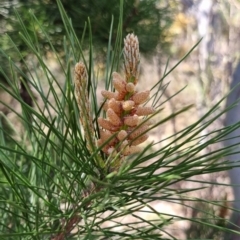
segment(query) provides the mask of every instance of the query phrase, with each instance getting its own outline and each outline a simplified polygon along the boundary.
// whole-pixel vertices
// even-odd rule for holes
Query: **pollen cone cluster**
[[[141,150],[138,145],[146,141],[148,137],[147,133],[150,123],[145,120],[147,116],[154,113],[154,109],[151,107],[142,106],[148,99],[150,94],[149,90],[138,92],[136,90],[136,86],[139,76],[139,64],[140,60],[139,51],[139,43],[137,37],[132,34],[128,34],[124,41],[124,69],[125,75],[123,78],[118,72],[113,72],[112,76],[113,78],[112,82],[115,89],[113,92],[105,90],[101,92],[106,101],[103,107],[107,117],[106,119],[99,117],[98,119],[98,123],[101,128],[100,133],[100,138],[98,141],[98,147],[103,146],[102,150],[106,155],[118,155],[122,157],[138,152]]]

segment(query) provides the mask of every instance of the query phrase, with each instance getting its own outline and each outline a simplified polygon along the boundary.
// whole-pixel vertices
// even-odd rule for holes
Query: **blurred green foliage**
[[[141,53],[145,55],[151,55],[159,44],[163,49],[166,48],[165,31],[171,23],[172,9],[169,5],[168,1],[164,0],[124,0],[123,25],[123,36],[133,31],[139,38],[141,49]],[[25,25],[29,30],[37,27],[32,24],[33,22],[28,12],[31,9],[42,25],[47,30],[52,41],[55,45],[54,47],[61,51],[62,49],[64,30],[63,23],[55,0],[18,0],[17,2],[12,0],[8,0],[1,4],[0,18],[1,24],[4,25],[4,32],[8,33],[22,52],[23,55],[27,55],[26,49],[18,35],[19,27],[19,23],[15,17],[14,8],[17,11],[23,20]],[[62,0],[62,3],[68,15],[71,19],[74,28],[79,39],[86,29],[85,38],[88,41],[89,32],[86,28],[86,24],[89,18],[91,22],[93,41],[95,46],[99,46],[95,50],[102,53],[106,53],[107,45],[109,38],[109,30],[113,18],[113,38],[116,37],[119,14],[119,0],[103,0],[99,1],[93,0]],[[43,51],[47,52],[49,48],[47,39],[42,34],[40,29],[34,29],[37,30],[39,42]],[[0,42],[1,47],[12,49],[4,37]]]

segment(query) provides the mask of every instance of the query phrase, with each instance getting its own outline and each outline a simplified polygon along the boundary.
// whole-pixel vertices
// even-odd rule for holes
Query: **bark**
[[[233,167],[229,172],[229,176],[231,181],[232,188],[233,188],[234,197],[233,208],[237,210],[234,211],[230,220],[233,224],[229,223],[229,227],[234,230],[240,231],[240,212],[236,212],[240,210],[240,154],[239,150],[240,138],[240,128],[238,128],[229,134],[226,139],[224,143],[226,148],[227,147],[234,145],[236,146],[232,150],[232,154],[226,158]],[[231,85],[230,84],[230,89],[235,89],[228,95],[226,107],[229,107],[234,105],[235,106],[226,113],[225,124],[226,127],[240,122],[240,61],[234,73]],[[240,235],[232,235],[228,232],[225,237],[225,240],[229,239],[230,240],[240,240]]]

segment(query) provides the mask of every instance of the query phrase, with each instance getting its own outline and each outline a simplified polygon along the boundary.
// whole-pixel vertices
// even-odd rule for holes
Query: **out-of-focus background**
[[[163,104],[164,109],[161,113],[163,117],[178,110],[187,105],[194,104],[191,109],[153,131],[149,141],[159,141],[181,130],[200,118],[228,92],[233,71],[239,60],[240,46],[240,0],[223,1],[209,0],[130,0],[124,2],[123,27],[123,38],[128,33],[134,32],[139,37],[141,57],[141,76],[139,89],[146,89],[155,84],[164,74],[167,65],[167,71],[181,60],[198,41],[202,38],[200,43],[184,61],[169,75],[164,79],[164,83],[168,85],[160,100]],[[30,30],[34,28],[28,13],[32,11],[40,22],[44,29],[48,32],[50,39],[62,58],[67,54],[63,50],[63,37],[66,33],[55,0],[0,0],[0,48],[5,50],[11,58],[18,63],[20,68],[24,68],[23,61],[32,61],[28,49],[19,36],[20,21],[16,18],[18,14],[23,20],[23,24]],[[72,20],[73,25],[86,53],[89,30],[85,27],[89,17],[91,22],[95,54],[96,66],[99,76],[100,85],[105,76],[100,72],[104,72],[111,20],[113,23],[113,43],[116,36],[118,23],[119,9],[118,0],[103,0],[99,1],[93,0],[61,0],[68,15]],[[198,210],[204,208],[216,214],[222,214],[223,209],[219,208],[209,209],[207,203],[196,204],[192,210],[183,206],[189,202],[163,204],[159,201],[153,204],[159,205],[159,209],[168,213],[183,216],[205,218]],[[217,233],[212,233],[210,229],[203,230],[196,225],[182,221],[170,226],[171,233],[178,238],[209,237],[214,236],[218,239]],[[200,197],[207,201],[218,200],[223,202],[232,199],[231,189],[228,187],[212,186],[206,189],[189,194],[189,197]],[[59,73],[59,83],[64,81],[49,45],[48,40],[41,29],[35,29],[38,35],[29,36],[29,38],[38,38],[40,49],[53,72]],[[223,172],[197,177],[199,181],[218,183],[229,183],[227,174]],[[208,129],[201,133],[203,137],[210,132],[223,126],[224,117],[217,119]],[[0,90],[0,99],[18,109],[16,103],[7,93]],[[175,189],[202,187],[201,183],[184,182],[177,185]],[[4,104],[0,104],[0,109],[14,124],[14,115]],[[32,106],[33,102],[29,98],[24,85],[20,85],[23,100]],[[0,57],[1,67],[8,71],[8,63]],[[206,153],[220,147],[220,144],[209,149],[205,149]],[[16,45],[21,52],[22,58],[16,52]],[[5,77],[1,73],[0,81],[6,82]],[[225,102],[223,100],[219,112],[223,110]],[[231,212],[224,212],[226,219]],[[171,98],[176,92],[182,90],[179,94]],[[146,214],[145,218],[152,218]],[[12,43],[7,36],[11,37]],[[30,64],[30,69],[34,66]]]

